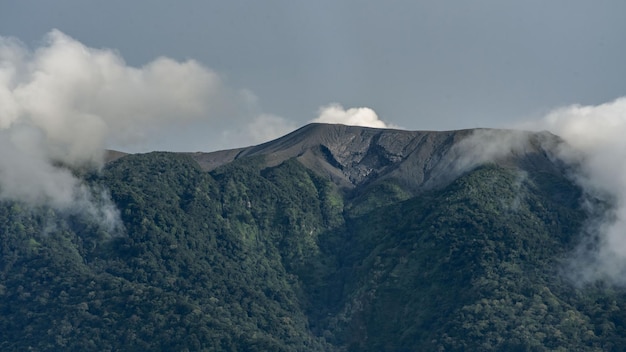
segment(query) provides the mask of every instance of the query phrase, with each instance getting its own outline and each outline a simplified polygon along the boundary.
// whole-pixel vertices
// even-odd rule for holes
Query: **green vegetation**
[[[20,203],[5,202],[0,205],[0,348],[4,350],[86,350],[329,351],[500,350],[515,351],[621,350],[626,344],[626,294],[603,287],[576,289],[560,275],[561,262],[574,245],[585,215],[579,206],[580,191],[560,174],[487,165],[466,174],[443,189],[412,195],[390,180],[345,193],[293,159],[266,169],[260,157],[241,159],[206,173],[190,157],[170,152],[127,156],[109,164],[101,174],[86,175],[86,183],[107,187],[119,209],[126,232],[112,235],[79,215],[68,215],[46,208],[30,209]]]

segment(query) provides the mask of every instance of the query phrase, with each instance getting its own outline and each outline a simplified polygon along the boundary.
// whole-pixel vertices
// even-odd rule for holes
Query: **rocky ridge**
[[[527,168],[541,168],[558,172],[561,167],[554,157],[556,147],[562,142],[558,137],[547,132],[531,132],[507,130],[473,129],[450,131],[411,131],[313,123],[275,140],[255,146],[215,152],[190,154],[207,172],[234,160],[254,156],[263,156],[265,164],[269,167],[277,165],[288,159],[294,158],[313,171],[327,178],[342,188],[349,189],[390,179],[413,191],[445,185],[463,173],[484,162]]]

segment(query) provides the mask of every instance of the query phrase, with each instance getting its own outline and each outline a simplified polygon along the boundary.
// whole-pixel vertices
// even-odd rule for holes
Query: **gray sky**
[[[505,127],[524,119],[535,118],[557,107],[573,104],[595,105],[611,101],[626,94],[626,1],[579,1],[575,0],[525,1],[171,1],[87,1],[83,0],[29,1],[0,0],[0,36],[17,38],[33,51],[43,44],[45,35],[55,28],[89,48],[109,48],[118,53],[129,66],[140,67],[163,55],[179,61],[194,59],[218,75],[224,90],[239,96],[244,92],[250,93],[252,107],[238,108],[271,117],[257,121],[255,132],[261,133],[260,121],[284,123],[287,129],[300,126],[317,117],[320,107],[336,102],[346,108],[369,107],[386,123],[412,130],[429,129],[437,130],[482,127]],[[239,130],[251,122],[243,118],[228,119],[225,109],[220,117],[177,128],[175,133],[154,132],[154,138],[126,148],[133,150],[166,149],[207,150],[255,143],[264,138],[245,137]]]

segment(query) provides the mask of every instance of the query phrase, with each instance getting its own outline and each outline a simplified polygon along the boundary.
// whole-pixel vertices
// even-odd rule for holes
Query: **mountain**
[[[416,190],[447,183],[459,175],[455,168],[465,153],[457,148],[458,142],[480,130],[467,130],[438,132],[430,131],[411,131],[313,123],[303,127],[281,138],[257,146],[210,153],[197,153],[191,154],[204,170],[210,171],[224,164],[243,158],[263,155],[265,167],[275,166],[289,159],[294,158],[306,167],[327,178],[340,187],[349,189],[386,180],[393,180],[410,189]],[[528,148],[520,155],[506,154],[501,158],[500,162],[513,159],[515,164],[541,163],[543,168],[551,168],[552,161],[547,160],[543,143],[552,148],[560,142],[557,137],[546,132],[533,134],[519,131],[501,131],[487,130],[483,137],[490,138],[501,136],[515,136],[528,141]]]
[[[85,182],[96,195],[107,189],[120,214],[121,226],[82,214],[6,201],[0,203],[0,346],[1,350],[99,350],[316,351],[408,351],[423,350],[546,351],[550,350],[619,351],[626,345],[626,296],[618,289],[602,285],[580,288],[568,279],[566,261],[580,241],[588,215],[583,206],[583,192],[569,177],[576,166],[559,161],[557,151],[564,143],[552,134],[499,130],[471,130],[440,132],[418,132],[333,125],[311,124],[274,141],[257,146],[210,153],[154,153],[131,155],[112,153],[103,171],[82,174]]]

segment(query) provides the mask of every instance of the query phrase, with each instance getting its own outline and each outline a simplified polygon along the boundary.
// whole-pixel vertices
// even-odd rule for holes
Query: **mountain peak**
[[[236,159],[254,156],[264,156],[266,166],[272,167],[294,157],[311,170],[331,180],[341,187],[349,189],[362,184],[392,179],[413,190],[447,183],[468,169],[487,162],[527,166],[538,163],[551,168],[552,162],[545,151],[558,142],[557,137],[546,132],[530,132],[510,130],[480,129],[471,129],[448,131],[413,131],[330,124],[313,123],[302,127],[282,137],[256,146],[210,153],[196,153],[192,155],[205,170],[211,170]]]

